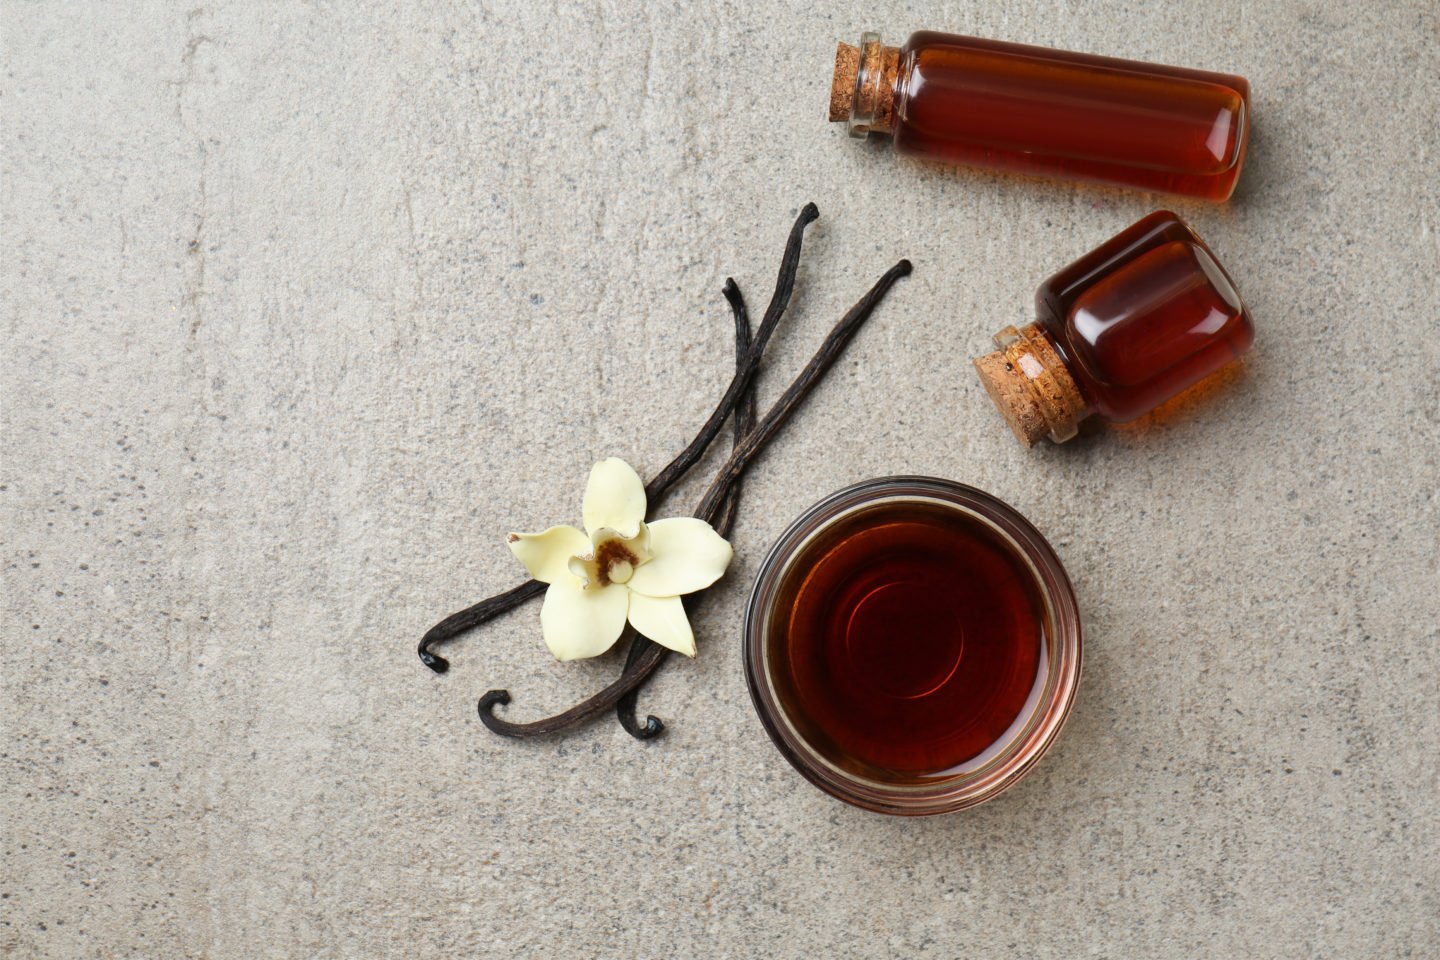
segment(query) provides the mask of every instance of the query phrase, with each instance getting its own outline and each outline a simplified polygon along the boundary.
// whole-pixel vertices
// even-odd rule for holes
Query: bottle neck
[[[838,45],[830,98],[829,119],[833,122],[845,121],[851,137],[864,138],[871,133],[890,134],[894,130],[897,80],[900,60],[900,48],[883,46],[878,33],[863,33],[859,47],[843,43]]]
[[[1017,437],[1028,447],[1046,437],[1057,443],[1071,439],[1078,431],[1078,423],[1091,412],[1056,345],[1040,324],[1032,323],[1020,328],[1006,327],[994,336],[998,350],[973,361],[987,391]]]

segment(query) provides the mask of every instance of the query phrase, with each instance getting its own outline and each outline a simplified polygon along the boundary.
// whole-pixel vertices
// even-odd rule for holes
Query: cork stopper
[[[889,133],[894,126],[895,83],[899,68],[900,48],[883,46],[877,33],[865,33],[858,47],[842,42],[838,44],[830,94],[828,117],[831,122],[846,122],[851,136],[864,137],[872,132]]]
[[[1029,448],[1047,436],[1055,443],[1063,442],[1076,435],[1079,421],[1086,415],[1087,405],[1065,363],[1050,339],[1036,323],[1020,329],[1008,327],[995,336],[995,343],[1002,349],[973,360],[982,383],[1017,438]]]
[[[840,41],[837,47],[829,104],[828,118],[832,123],[849,120],[851,107],[854,101],[856,83],[860,62],[860,50],[856,47]]]

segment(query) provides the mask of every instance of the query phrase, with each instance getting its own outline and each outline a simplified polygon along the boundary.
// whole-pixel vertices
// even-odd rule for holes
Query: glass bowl
[[[931,815],[961,810],[993,798],[1017,782],[1050,747],[1071,710],[1081,671],[1081,623],[1071,584],[1056,554],[1041,534],[1014,509],[983,491],[943,479],[904,476],[870,480],[838,491],[809,508],[780,536],[761,566],[747,606],[744,623],[744,658],[749,689],[761,722],[781,753],[805,778],[830,795],[870,811],[909,816]],[[799,586],[833,544],[825,538],[865,529],[869,517],[883,518],[913,507],[938,516],[955,510],[953,519],[972,526],[981,535],[1009,552],[1018,576],[1033,578],[1024,587],[1037,602],[1026,608],[1040,645],[1034,679],[1013,722],[992,743],[965,761],[923,777],[895,775],[840,758],[795,697],[783,692],[790,675],[777,668],[778,658],[802,648],[791,646],[789,626],[777,626],[777,616],[790,614],[776,607],[799,597]],[[960,650],[968,641],[954,640]]]

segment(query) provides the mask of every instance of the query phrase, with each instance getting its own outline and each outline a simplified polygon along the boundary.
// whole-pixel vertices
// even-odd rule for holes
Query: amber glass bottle
[[[994,336],[999,350],[974,361],[983,383],[1019,439],[1030,446],[1045,436],[1058,443],[1075,436],[1080,420],[1092,414],[1112,423],[1134,419],[1201,380],[1243,353],[1254,339],[1252,322],[1233,282],[1201,239],[1173,213],[1160,211],[1147,216],[1042,283],[1036,294],[1037,321],[1022,328],[1007,327]]]
[[[891,136],[898,152],[922,158],[1058,178],[1106,183],[1222,201],[1233,192],[1243,163],[1249,122],[1249,85],[1242,77],[931,32],[916,32],[899,48],[883,46],[877,33],[865,33],[858,47],[840,43],[831,94],[829,118],[846,122],[852,136],[879,134]]]

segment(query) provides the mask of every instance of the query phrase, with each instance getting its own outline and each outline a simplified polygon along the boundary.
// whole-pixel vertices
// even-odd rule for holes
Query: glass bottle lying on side
[[[1137,418],[1218,370],[1250,348],[1254,334],[1251,319],[1232,280],[1202,240],[1175,213],[1154,212],[1043,282],[1036,293],[1037,321],[1020,328],[1006,327],[993,338],[999,350],[973,361],[983,383],[1017,437],[1029,447],[1045,436],[1058,444],[1076,435],[1079,422],[1092,414],[1114,424]]]
[[[1249,125],[1249,84],[1237,76],[924,31],[913,34],[901,48],[883,46],[878,33],[864,33],[859,46],[839,44],[830,99],[829,120],[846,123],[852,137],[891,136],[897,152],[919,158],[1058,178],[1106,183],[1222,201],[1231,195],[1243,165]]]

